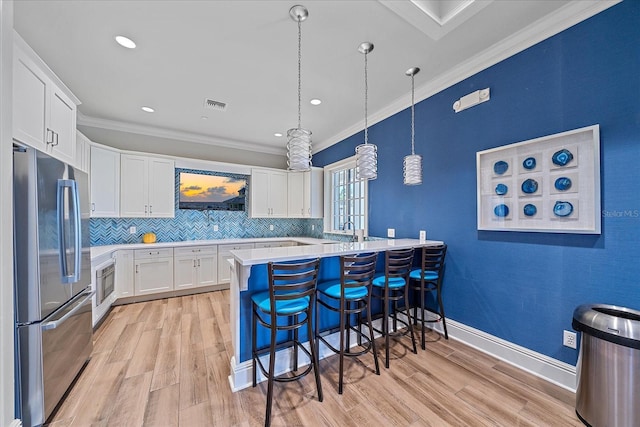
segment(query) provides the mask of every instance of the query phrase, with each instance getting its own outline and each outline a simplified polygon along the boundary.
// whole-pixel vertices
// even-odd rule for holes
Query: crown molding
[[[508,38],[496,44],[450,70],[416,88],[415,93],[415,102],[417,103],[438,93],[445,89],[494,65],[595,15],[621,2],[623,0],[575,0],[550,15],[537,21]],[[369,127],[407,108],[411,105],[406,96],[398,98],[385,107],[375,112],[368,117],[368,123]],[[329,138],[315,143],[313,149],[314,154],[327,148],[357,133],[364,129],[364,119]],[[452,98],[451,105],[455,102]]]
[[[286,155],[286,147],[280,148],[252,143],[244,141],[232,140],[217,138],[194,133],[174,130],[152,126],[143,125],[88,116],[78,111],[77,116],[77,125],[142,135],[160,138],[163,138],[230,148],[247,151],[278,155]]]

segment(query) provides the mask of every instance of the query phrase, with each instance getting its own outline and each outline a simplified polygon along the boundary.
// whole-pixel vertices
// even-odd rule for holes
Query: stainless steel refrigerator
[[[87,175],[62,162],[36,150],[14,144],[13,156],[14,174],[14,250],[16,329],[16,411],[24,426],[38,426],[46,421],[89,358],[92,350],[91,279],[89,236],[89,208]]]

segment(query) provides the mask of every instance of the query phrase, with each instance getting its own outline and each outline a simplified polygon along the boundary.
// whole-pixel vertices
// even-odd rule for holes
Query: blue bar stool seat
[[[318,358],[316,350],[312,324],[312,315],[315,304],[317,282],[319,266],[319,259],[293,263],[268,263],[269,290],[255,293],[251,296],[252,304],[252,345],[253,387],[257,386],[257,369],[259,368],[268,380],[265,426],[270,426],[274,382],[287,382],[297,380],[314,370],[319,402],[323,400],[320,376],[318,369]],[[293,372],[276,377],[275,372],[276,350],[287,347],[293,347]],[[258,324],[270,330],[270,346],[258,349],[257,344],[257,330]],[[298,330],[306,325],[309,342],[309,351],[300,343]],[[303,371],[298,372],[298,350],[306,354],[310,362]],[[288,332],[289,339],[284,342],[277,343],[277,337],[279,330]],[[269,353],[269,367],[265,367],[260,359],[260,355]]]
[[[371,284],[375,274],[375,268],[377,253],[340,257],[340,278],[321,282],[317,285],[316,314],[316,327],[315,334],[318,350],[321,342],[334,352],[339,354],[339,378],[338,393],[342,394],[343,390],[344,366],[344,357],[356,357],[371,351],[373,352],[376,375],[380,374],[379,366],[373,333],[370,305],[371,297]],[[319,327],[320,311],[321,307],[339,314],[340,322],[338,331],[340,335],[338,348],[331,345],[325,337],[332,330],[320,332]],[[358,344],[362,346],[362,350],[350,350],[350,335],[351,331],[355,332],[358,338]],[[362,315],[365,315],[370,334],[363,334],[362,327]],[[357,320],[356,325],[352,324],[355,316]]]

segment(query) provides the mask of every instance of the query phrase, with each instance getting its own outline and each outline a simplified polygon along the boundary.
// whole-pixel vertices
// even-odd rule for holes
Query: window
[[[367,236],[367,180],[356,180],[356,169],[355,156],[325,166],[325,210],[324,233],[351,234],[353,229],[362,229]]]

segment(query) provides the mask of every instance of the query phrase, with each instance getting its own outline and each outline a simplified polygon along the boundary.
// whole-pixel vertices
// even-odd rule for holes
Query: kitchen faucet
[[[353,221],[349,220],[343,224],[343,230],[347,231],[347,225],[350,224],[351,224],[353,232],[352,237],[352,242],[356,242],[357,241],[355,225]]]

